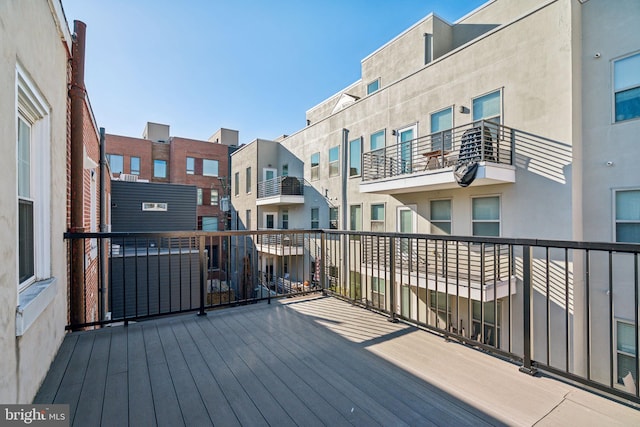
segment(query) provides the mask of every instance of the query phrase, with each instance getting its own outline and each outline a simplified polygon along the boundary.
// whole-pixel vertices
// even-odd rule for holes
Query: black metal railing
[[[459,162],[474,160],[510,165],[514,164],[513,148],[518,136],[517,130],[487,120],[474,123],[466,124],[447,130],[411,140],[398,143],[363,154],[363,181],[367,181],[448,168],[454,166]]]
[[[628,401],[640,403],[638,342],[639,337],[639,265],[640,245],[478,237],[323,230],[266,230],[239,232],[130,233],[69,233],[64,236],[70,241],[83,240],[84,245],[69,244],[71,259],[84,259],[83,301],[74,300],[76,292],[69,292],[71,310],[81,310],[85,320],[68,325],[72,329],[191,311],[203,314],[211,308],[321,290],[388,316],[391,321],[400,320],[523,364],[521,370],[532,374],[540,369]],[[78,258],[73,251],[80,246],[84,252]]]
[[[258,198],[264,198],[284,195],[303,196],[304,194],[304,179],[291,176],[280,176],[264,181],[258,183]]]

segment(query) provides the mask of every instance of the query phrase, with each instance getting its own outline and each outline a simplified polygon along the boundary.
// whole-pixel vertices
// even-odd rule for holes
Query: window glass
[[[203,215],[202,220],[202,230],[205,231],[217,231],[218,229],[218,218],[214,216],[212,217],[204,217]]]
[[[501,108],[501,100],[500,91],[496,91],[491,93],[474,99],[473,102],[473,120],[478,121],[482,119],[495,122],[500,124]]]
[[[282,229],[288,229],[289,227],[289,217],[288,210],[283,210],[282,213]]]
[[[331,207],[329,210],[329,225],[330,229],[338,229],[339,217],[338,219],[339,212],[339,208],[337,207]]]
[[[245,228],[246,230],[250,230],[251,228],[251,210],[246,210],[246,215]]]
[[[472,208],[473,236],[500,236],[500,200],[498,196],[491,197],[473,198],[472,201]]]
[[[386,131],[382,130],[375,133],[371,134],[370,139],[370,149],[371,151],[383,148],[385,147],[385,132]]]
[[[320,153],[315,153],[311,155],[311,180],[315,180],[319,179],[319,171]]]
[[[34,215],[33,202],[31,198],[31,129],[28,123],[18,117],[18,233],[19,283],[23,283],[33,277],[35,273],[34,220]]]
[[[124,169],[123,168],[123,156],[121,155],[112,154],[108,154],[107,157],[111,170],[112,173],[123,173]]]
[[[445,150],[451,150],[452,146],[451,129],[453,125],[453,112],[452,107],[444,110],[431,114],[431,131],[432,151],[444,149]]]
[[[197,188],[197,205],[202,205],[203,203],[203,189],[201,188]]]
[[[31,130],[29,125],[19,117],[18,122],[18,196],[28,198],[31,196],[31,149],[30,134]]]
[[[367,85],[367,94],[370,94],[378,90],[379,88],[379,79],[376,79],[376,80],[372,82]]]
[[[247,167],[246,170],[246,182],[245,180],[246,188],[246,192],[249,193],[251,192],[251,186],[252,182],[251,173],[251,167]]]
[[[154,160],[154,177],[159,178],[166,178],[167,176],[167,166],[166,168],[167,162],[164,160]]]
[[[131,156],[130,161],[130,173],[133,175],[139,175],[140,173],[140,157]]]
[[[361,139],[360,138],[350,141],[349,145],[350,155],[350,165],[349,176],[359,176],[361,173],[361,159],[362,161],[361,152]]]
[[[282,167],[282,176],[284,177],[289,175],[288,164],[283,164]]]
[[[614,62],[615,121],[621,121],[630,119],[640,117],[640,53]]]
[[[194,174],[195,172],[195,159],[192,157],[187,157],[186,160],[186,173],[189,174]]]
[[[329,149],[329,175],[330,177],[339,175],[339,147],[337,146]]]
[[[206,176],[212,176],[217,177],[218,175],[218,160],[203,159],[203,175]]]
[[[623,384],[623,378],[630,373],[635,381],[638,381],[637,373],[635,363],[636,348],[635,343],[635,328],[633,324],[619,321],[617,323],[616,338],[617,364],[617,382]]]
[[[362,230],[362,209],[360,205],[352,205],[350,208],[350,230],[357,231]]]
[[[371,231],[384,232],[385,230],[385,208],[384,204],[372,204],[371,207]]]
[[[640,243],[640,190],[626,190],[624,191],[616,191],[615,196],[616,241],[621,242]]]
[[[234,175],[234,195],[239,195],[239,172],[236,172]]]
[[[430,202],[431,228],[432,233],[437,234],[451,234],[451,200],[434,200]]]
[[[318,229],[319,227],[319,208],[311,208],[311,229]]]
[[[210,205],[215,206],[217,206],[219,202],[219,198],[218,191],[217,189],[211,189],[210,194]]]

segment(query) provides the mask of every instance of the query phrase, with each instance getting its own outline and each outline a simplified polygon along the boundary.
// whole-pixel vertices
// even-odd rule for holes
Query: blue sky
[[[107,133],[140,137],[147,121],[171,124],[171,135],[204,140],[221,127],[239,130],[241,144],[259,138],[271,139],[283,134],[291,134],[305,126],[305,111],[359,79],[361,60],[432,11],[452,23],[487,0],[192,0],[62,0],[71,31],[75,19],[87,23],[87,38],[85,80],[98,126],[105,127]]]

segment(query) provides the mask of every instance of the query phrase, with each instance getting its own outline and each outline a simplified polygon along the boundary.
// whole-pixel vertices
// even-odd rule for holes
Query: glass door
[[[399,174],[411,173],[413,160],[413,150],[414,140],[417,134],[417,126],[413,124],[413,126],[398,130],[399,156]]]

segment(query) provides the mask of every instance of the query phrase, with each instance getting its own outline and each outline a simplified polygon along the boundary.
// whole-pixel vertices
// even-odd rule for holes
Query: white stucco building
[[[640,176],[638,169],[640,121],[640,2],[633,0],[528,0],[524,1],[492,0],[452,24],[432,13],[362,60],[362,78],[307,111],[307,127],[276,141],[256,140],[232,154],[232,203],[237,214],[232,223],[248,229],[311,228],[567,240],[640,243]],[[615,336],[626,336],[633,327],[632,289],[622,278],[616,286]],[[462,161],[471,136],[482,139],[475,179],[467,188],[457,184],[453,171]],[[426,285],[406,286],[407,315],[414,316],[434,307]],[[572,279],[572,328],[581,328],[582,277],[577,259]],[[286,257],[266,250],[261,253],[260,268],[283,272]],[[627,363],[638,350],[615,344],[615,367]],[[592,304],[605,303],[606,280],[592,282]],[[297,178],[303,191],[284,191],[284,178]],[[499,291],[498,322],[510,314]],[[600,373],[594,361],[594,375],[608,376],[608,358]],[[591,333],[596,337],[607,326],[593,323]],[[572,353],[578,354],[585,343],[576,338]],[[467,314],[468,299],[457,308]],[[557,315],[562,318],[565,309],[560,303]],[[521,337],[514,336],[515,347],[521,345]],[[395,299],[401,304],[404,288]]]

